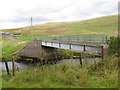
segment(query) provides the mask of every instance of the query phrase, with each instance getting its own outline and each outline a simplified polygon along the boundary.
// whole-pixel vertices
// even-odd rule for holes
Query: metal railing
[[[91,42],[104,43],[108,43],[108,41],[109,41],[111,36],[115,36],[113,35],[71,35],[69,36],[56,36],[55,35],[54,40],[66,41],[70,41],[83,42]]]
[[[87,45],[83,44],[71,43],[60,42],[52,41],[42,41],[42,45],[45,46],[57,48],[66,49],[70,49],[75,51],[86,52],[90,53],[99,54],[101,56],[103,52],[102,49],[103,51],[103,47],[100,45]]]

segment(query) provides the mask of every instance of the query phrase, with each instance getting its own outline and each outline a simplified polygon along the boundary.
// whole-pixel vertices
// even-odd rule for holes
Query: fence
[[[42,35],[40,36],[33,36],[35,37],[27,36],[22,36],[19,38],[20,37],[15,37],[16,40],[35,40],[33,39],[40,40],[54,40],[67,41],[71,41],[84,42],[92,42],[103,43],[107,43],[107,41],[109,41],[111,36],[116,36],[114,35],[77,35],[63,36],[46,36]]]
[[[103,43],[107,43],[109,40],[111,36],[114,36],[112,35],[75,35],[71,36],[56,36],[55,35],[54,40],[69,41],[73,41],[84,42],[92,42]]]

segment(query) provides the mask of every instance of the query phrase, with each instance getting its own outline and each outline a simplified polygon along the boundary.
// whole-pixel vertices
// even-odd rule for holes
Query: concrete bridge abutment
[[[42,46],[41,43],[42,45],[42,41],[40,40],[34,40],[30,42],[19,51],[15,53],[13,53],[17,56],[24,58],[28,58],[42,60],[54,60],[56,57],[58,53],[59,49],[51,47]]]

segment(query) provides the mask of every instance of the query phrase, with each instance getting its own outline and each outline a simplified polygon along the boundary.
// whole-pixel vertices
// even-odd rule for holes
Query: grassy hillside
[[[109,35],[113,34],[117,34],[118,26],[118,16],[116,15],[110,15],[112,16],[108,16],[96,18],[82,21],[67,22],[57,23],[48,23],[44,24],[34,25],[32,29],[33,29],[34,35],[73,35],[88,34],[111,34]],[[24,35],[31,35],[31,27],[27,26],[29,27],[20,28],[16,29],[3,30],[5,31],[14,32],[22,33]]]

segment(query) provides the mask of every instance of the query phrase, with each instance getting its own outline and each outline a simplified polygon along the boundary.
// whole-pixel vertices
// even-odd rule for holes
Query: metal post
[[[92,42],[92,36],[90,34],[90,42]]]
[[[69,48],[71,49],[71,44],[69,44]]]
[[[61,47],[61,43],[59,43],[59,47]]]
[[[31,36],[33,40],[33,28],[32,17],[31,18]]]
[[[58,36],[58,40],[60,40],[60,36]]]
[[[83,49],[83,51],[86,51],[85,46],[84,44]]]
[[[79,40],[79,35],[78,37],[78,42]]]
[[[68,41],[70,41],[70,36],[68,36]]]
[[[45,45],[47,45],[47,42],[45,42]]]

